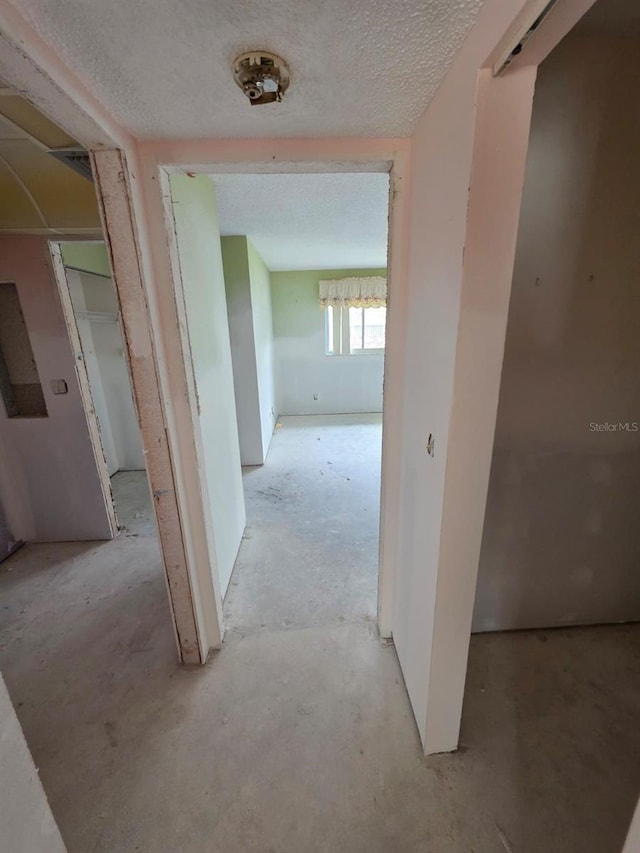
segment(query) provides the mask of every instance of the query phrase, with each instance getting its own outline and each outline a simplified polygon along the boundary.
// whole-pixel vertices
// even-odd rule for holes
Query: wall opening
[[[120,325],[119,308],[110,270],[105,244],[101,241],[71,241],[58,244],[63,262],[58,284],[62,291],[68,324],[73,324],[72,333],[76,333],[79,346],[76,359],[81,361],[88,385],[85,397],[88,418],[96,418],[100,445],[97,451],[106,468],[117,513],[120,505],[123,522],[128,513],[129,494],[134,493],[140,498],[146,494],[145,458],[128,369],[124,338]]]
[[[0,390],[8,418],[47,417],[47,408],[26,324],[24,318],[16,285],[12,282],[0,282]]]
[[[215,190],[221,236],[247,524],[225,600],[225,617],[230,630],[279,630],[375,619],[377,604],[384,354],[386,313],[389,174],[212,174]],[[244,198],[253,198],[256,211],[274,210],[274,215],[265,217],[241,205]]]
[[[192,175],[169,176],[176,243],[174,266],[181,281],[200,422],[200,441],[210,503],[218,577],[229,629],[308,626],[363,618],[375,620],[377,606],[384,351],[386,300],[325,301],[322,286],[374,281],[386,288],[389,173],[237,174]],[[222,328],[214,304],[224,308],[228,322]]]

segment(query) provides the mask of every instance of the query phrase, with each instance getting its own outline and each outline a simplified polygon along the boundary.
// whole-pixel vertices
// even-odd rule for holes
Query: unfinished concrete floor
[[[183,853],[360,853],[619,853],[639,789],[640,628],[631,626],[475,636],[472,641],[460,753],[423,758],[393,648],[380,643],[373,626],[365,576],[352,567],[360,591],[323,610],[322,620],[310,606],[311,625],[289,624],[287,606],[278,603],[277,578],[262,576],[245,561],[249,545],[260,558],[259,536],[282,515],[274,510],[268,475],[249,496],[250,534],[238,563],[228,607],[233,622],[224,649],[204,668],[185,670],[177,666],[161,568],[142,474],[116,476],[115,485],[126,530],[115,542],[26,547],[0,568],[0,663],[58,823],[71,853],[136,851]],[[290,582],[328,579],[322,596],[331,596],[336,576],[311,565],[308,572],[285,568]],[[260,614],[242,594],[243,573],[247,579],[277,611]],[[277,430],[269,462],[279,454],[288,432]],[[325,463],[338,459],[341,451],[326,444]],[[283,470],[271,481],[282,495]],[[307,589],[306,597],[317,602],[318,589]],[[304,475],[305,494],[314,478]]]
[[[381,414],[287,417],[279,420],[265,465],[242,469],[247,512],[247,525],[225,603],[225,621],[231,631],[277,630],[376,620],[377,599],[381,440]]]

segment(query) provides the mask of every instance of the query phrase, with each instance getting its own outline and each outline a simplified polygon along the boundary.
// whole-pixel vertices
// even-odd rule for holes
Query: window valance
[[[386,307],[387,289],[386,278],[378,276],[370,277],[354,277],[337,280],[319,281],[319,295],[320,303],[323,307],[330,306],[359,307]]]

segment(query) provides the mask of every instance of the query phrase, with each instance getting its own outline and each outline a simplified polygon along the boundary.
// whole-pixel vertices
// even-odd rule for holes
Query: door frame
[[[105,453],[101,435],[101,431],[94,404],[84,353],[71,297],[70,288],[60,246],[60,240],[50,239],[47,243],[53,273],[71,348],[73,353],[75,371],[78,382],[82,404],[86,420],[110,531],[112,539],[118,534],[119,528]]]
[[[164,274],[172,289],[180,317],[179,328],[183,353],[188,357],[189,345],[184,315],[184,297],[179,265],[175,251],[175,236],[169,177],[174,174],[295,174],[364,172],[389,174],[388,279],[388,302],[384,378],[377,610],[377,625],[382,638],[392,638],[393,592],[398,546],[399,461],[402,441],[402,422],[401,411],[406,294],[406,226],[409,140],[381,140],[373,146],[365,139],[360,147],[357,140],[335,140],[336,154],[321,153],[316,140],[257,140],[238,147],[223,142],[154,144],[146,143],[142,146],[143,178],[151,203],[149,207],[162,212],[163,245],[169,247],[163,260]],[[195,429],[199,434],[197,418],[197,398],[194,379],[190,376],[188,393]],[[202,470],[202,449],[198,434],[196,453]],[[222,598],[216,602],[218,613],[222,608]]]

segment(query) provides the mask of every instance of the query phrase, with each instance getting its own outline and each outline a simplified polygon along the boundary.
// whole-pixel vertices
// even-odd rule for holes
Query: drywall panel
[[[260,415],[256,353],[253,319],[251,286],[246,236],[231,236],[221,238],[221,243],[227,306],[238,432],[241,461],[242,465],[261,465],[264,461],[264,456]]]
[[[0,674],[0,824],[2,835],[2,849],[12,853],[64,853],[66,848],[52,814],[43,788],[3,679]]]
[[[216,558],[222,593],[226,591],[245,524],[245,511],[233,382],[233,375],[221,248],[213,183],[205,176],[173,175],[170,180],[180,267],[187,319],[190,348],[199,406],[199,421],[206,471],[206,480],[210,500]]]
[[[336,356],[326,355],[325,310],[319,303],[318,281],[362,275],[386,275],[386,269],[370,270],[328,270],[272,272],[271,278],[277,411],[281,415],[327,414],[382,411],[384,356],[379,354]]]
[[[274,344],[271,296],[270,273],[251,241],[247,239],[247,247],[251,293],[251,301],[256,363],[262,454],[263,461],[267,454],[273,433],[277,414],[275,398],[274,359]]]
[[[640,113],[630,107],[640,87],[640,53],[636,40],[567,37],[543,64],[538,73],[512,291],[490,483],[473,624],[477,631],[640,619],[640,529],[637,523],[636,500],[640,470],[640,339],[638,335],[640,259],[640,194]]]
[[[0,496],[13,534],[16,538],[32,541],[88,540],[110,538],[109,517],[106,509],[75,372],[74,359],[63,318],[56,286],[51,270],[46,238],[27,236],[0,237],[0,280],[16,282],[47,406],[48,416],[44,418],[7,418],[4,406],[0,406]],[[68,390],[66,394],[53,394],[52,382],[56,380],[65,380]]]

